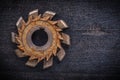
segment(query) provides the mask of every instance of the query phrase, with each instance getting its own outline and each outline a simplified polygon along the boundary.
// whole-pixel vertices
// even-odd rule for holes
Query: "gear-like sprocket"
[[[67,34],[63,33],[62,34],[62,29],[68,28],[68,27],[64,21],[62,20],[53,21],[51,20],[55,15],[55,13],[50,11],[46,11],[43,15],[38,15],[38,9],[31,11],[29,14],[28,20],[29,21],[25,22],[22,17],[20,17],[16,24],[18,30],[18,34],[17,34],[13,32],[12,33],[12,42],[16,43],[18,48],[18,49],[15,50],[16,53],[18,57],[24,57],[29,56],[29,60],[26,63],[27,66],[34,67],[41,61],[44,60],[43,69],[44,67],[44,69],[49,67],[53,65],[53,56],[57,56],[60,61],[64,58],[65,54],[65,53],[64,49],[61,46],[61,42],[66,43],[64,44],[70,45],[70,38]],[[45,45],[41,46],[38,46],[33,43],[31,38],[33,33],[37,30],[39,30],[40,29],[45,29],[43,30],[47,33],[48,37],[48,40]]]

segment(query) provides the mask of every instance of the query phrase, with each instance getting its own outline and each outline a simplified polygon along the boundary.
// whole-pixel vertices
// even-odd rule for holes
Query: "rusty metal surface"
[[[63,80],[111,80],[109,79],[117,80],[118,77],[119,79],[120,73],[120,6],[119,2],[115,2],[115,0],[111,1],[111,0],[79,0],[80,1],[72,0],[59,0],[61,1],[53,0],[46,1],[44,0],[39,0],[35,1],[35,0],[30,1],[30,0],[25,1],[19,0],[20,1],[14,0],[15,1],[11,0],[13,1],[1,2],[0,13],[0,63],[1,61],[0,68],[0,76],[6,76],[2,78],[9,78],[9,80]],[[56,12],[58,16],[55,16],[53,20],[62,19],[66,21],[69,27],[66,31],[62,31],[70,35],[71,39],[71,46],[69,48],[64,45],[63,47],[67,53],[62,63],[59,63],[59,62],[55,57],[54,62],[55,60],[54,66],[48,69],[44,70],[42,70],[42,65],[43,63],[38,64],[35,68],[26,67],[24,64],[28,59],[29,58],[23,58],[21,59],[15,56],[14,49],[18,48],[16,46],[16,45],[11,42],[11,32],[17,31],[17,28],[15,24],[18,19],[21,15],[24,17],[25,21],[27,21],[28,13],[32,10],[36,9],[37,7],[42,15],[46,10],[48,10]]]
[[[52,66],[53,64],[53,59],[52,57],[56,56],[56,53],[59,60],[62,61],[65,55],[65,52],[63,48],[62,47],[61,43],[63,42],[65,44],[70,45],[70,38],[68,34],[62,33],[62,30],[69,27],[67,25],[63,20],[55,20],[57,21],[50,20],[57,14],[51,11],[46,11],[43,15],[39,14],[41,15],[38,14],[38,9],[36,9],[30,12],[29,13],[28,21],[26,23],[21,16],[16,23],[18,34],[11,32],[11,34],[12,42],[17,44],[18,49],[16,50],[15,51],[17,56],[20,57],[29,57],[28,61],[26,63],[27,66],[34,67],[41,61],[44,60],[43,69],[44,67],[44,69]],[[42,29],[46,32],[48,36],[48,40],[47,41],[44,45],[40,46],[35,45],[32,40],[33,33],[38,30],[39,30]],[[42,35],[41,37],[43,37]]]

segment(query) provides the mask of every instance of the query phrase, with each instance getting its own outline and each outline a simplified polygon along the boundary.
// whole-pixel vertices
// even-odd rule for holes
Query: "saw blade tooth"
[[[25,22],[23,18],[21,17],[20,17],[17,22],[16,24],[17,28],[20,28],[24,23],[25,25]]]
[[[62,20],[58,20],[57,25],[59,28],[63,29],[68,28],[68,25]]]
[[[34,67],[39,63],[38,60],[29,60],[24,64],[30,67]]]
[[[63,41],[62,42],[68,45],[70,45],[70,36],[64,33],[62,33]]]
[[[66,54],[64,49],[62,48],[58,51],[57,56],[60,62],[61,61],[62,61],[65,55]]]
[[[20,51],[22,50],[16,49],[15,52],[18,57],[25,57],[27,56],[23,53],[25,52]]]
[[[17,42],[16,38],[17,34],[13,32],[11,32],[11,34],[12,42],[17,44]]]
[[[50,57],[48,61],[46,60],[44,60],[43,69],[45,69],[52,66],[53,64],[53,57],[51,57],[51,59]]]
[[[33,60],[37,58],[38,57],[32,56],[28,59],[31,60]]]
[[[50,18],[50,20],[54,17],[56,13],[51,11],[46,11],[43,15],[43,17],[45,17],[49,16]]]
[[[38,9],[37,9],[35,10],[34,10],[30,12],[29,13],[29,17],[36,18],[34,17],[38,17]]]

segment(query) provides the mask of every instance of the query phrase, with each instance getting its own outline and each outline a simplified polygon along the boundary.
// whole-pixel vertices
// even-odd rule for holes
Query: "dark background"
[[[12,0],[7,1],[3,0],[4,1],[0,1],[0,78],[2,78],[12,80],[66,80],[109,80],[111,79],[116,80],[119,78],[120,74],[120,6],[119,2],[114,0],[113,1],[109,0],[55,0]],[[44,70],[42,70],[42,62],[34,68],[32,68],[25,66],[25,62],[26,62],[28,58],[18,58],[15,54],[14,50],[16,49],[16,45],[11,42],[11,32],[16,32],[17,30],[16,26],[15,25],[20,16],[23,16],[26,22],[27,20],[28,13],[35,9],[39,9],[39,13],[43,13],[47,10],[53,11],[57,13],[53,20],[63,19],[68,25],[69,27],[70,28],[63,31],[71,36],[71,46],[69,47],[64,46],[65,50],[67,54],[62,62],[58,62],[57,58],[54,58],[54,64],[51,68]],[[85,33],[93,27],[97,29],[97,27],[102,29],[101,31],[106,34],[101,34],[101,32],[98,33],[100,34],[95,34],[91,35],[83,34]]]

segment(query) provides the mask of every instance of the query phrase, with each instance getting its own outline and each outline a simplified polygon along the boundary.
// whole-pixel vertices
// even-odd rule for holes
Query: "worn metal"
[[[16,25],[18,29],[18,34],[17,34],[13,32],[12,33],[12,42],[16,43],[18,48],[18,49],[15,50],[17,56],[20,57],[24,57],[29,56],[29,60],[26,63],[27,66],[34,67],[41,61],[44,60],[43,69],[44,67],[44,69],[49,67],[53,65],[53,56],[57,56],[60,61],[64,58],[65,54],[65,52],[61,45],[61,42],[66,43],[64,44],[70,45],[70,39],[69,35],[66,34],[61,32],[62,30],[63,29],[68,28],[67,24],[62,20],[53,21],[51,20],[55,15],[57,13],[55,13],[51,11],[47,11],[42,15],[38,15],[38,9],[31,11],[29,14],[28,20],[29,21],[25,22],[22,17],[20,17],[16,24]],[[31,38],[33,33],[37,30],[41,29],[42,28],[46,32],[48,36],[48,40],[45,45],[41,46],[37,46],[32,42]],[[59,52],[58,50],[59,48]]]

